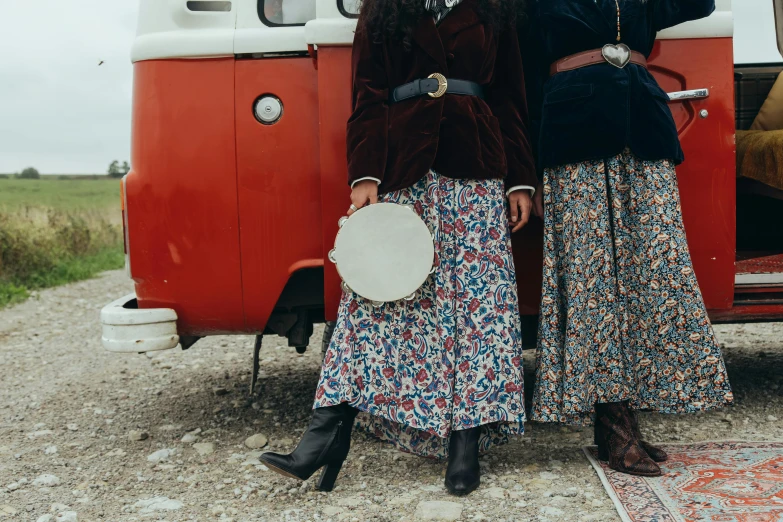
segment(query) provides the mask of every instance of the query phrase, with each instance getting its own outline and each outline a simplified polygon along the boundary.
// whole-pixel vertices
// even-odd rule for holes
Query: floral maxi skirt
[[[605,161],[590,161],[544,170],[545,225],[543,282],[533,420],[584,425],[589,423],[596,403],[630,400],[631,408],[670,413],[696,412],[729,404],[733,399],[719,345],[716,341],[692,267],[683,224],[674,166],[668,161],[642,161],[628,151]]]
[[[524,411],[521,331],[516,283],[502,180],[455,180],[431,172],[412,187],[384,195],[380,200],[411,206],[430,228],[435,238],[436,268],[412,302],[387,303],[377,308],[354,294],[343,293],[332,341],[326,352],[314,408],[346,403],[370,415],[360,417],[359,424],[374,435],[414,454],[440,458],[446,457],[450,431],[482,426],[481,449],[506,441],[510,434],[523,434]]]

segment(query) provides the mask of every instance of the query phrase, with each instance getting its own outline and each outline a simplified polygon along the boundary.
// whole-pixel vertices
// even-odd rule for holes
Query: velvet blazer
[[[414,31],[411,49],[405,50],[401,43],[386,39],[377,42],[359,26],[355,35],[352,56],[353,91],[352,96],[352,112],[347,125],[347,148],[349,183],[368,177],[380,180],[379,192],[384,193],[412,186],[431,169],[447,177],[465,179],[505,178],[507,188],[523,185],[536,186],[535,166],[527,129],[527,110],[524,76],[516,27],[497,30],[481,21],[475,8],[477,0],[463,0],[437,26],[431,16],[424,16]],[[446,94],[439,98],[423,96],[389,104],[390,93],[396,86],[427,77],[433,73],[441,73],[447,78],[472,81],[484,86],[485,100],[472,96]]]
[[[530,11],[528,23],[520,35],[526,68],[531,118],[532,137],[537,146],[539,166],[543,168],[589,160],[608,158],[620,153],[628,146],[636,156],[646,160],[670,159],[679,165],[684,158],[671,112],[667,105],[668,97],[650,73],[642,66],[631,64],[622,69],[603,63],[549,76],[549,66],[563,57],[617,43],[617,9],[615,0],[528,0]],[[715,9],[715,0],[620,0],[622,42],[649,58],[658,31],[687,21],[709,16]]]

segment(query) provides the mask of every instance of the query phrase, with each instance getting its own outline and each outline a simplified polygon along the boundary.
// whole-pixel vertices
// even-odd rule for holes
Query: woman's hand
[[[377,203],[378,199],[378,185],[376,181],[372,180],[364,180],[354,185],[352,189],[351,198],[352,206],[348,211],[348,216],[350,216],[358,210],[366,206],[364,205]]]
[[[543,185],[539,184],[536,190],[535,194],[533,198],[533,211],[534,215],[544,220],[543,195]]]
[[[510,206],[510,219],[512,227],[512,233],[516,232],[525,226],[528,222],[532,206],[532,200],[527,190],[523,189],[511,192],[508,197]]]

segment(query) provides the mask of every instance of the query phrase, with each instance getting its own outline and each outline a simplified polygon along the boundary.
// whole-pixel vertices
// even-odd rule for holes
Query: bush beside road
[[[114,180],[0,179],[0,307],[26,299],[33,291],[91,277],[102,271],[120,268],[124,263],[119,192],[119,182]]]

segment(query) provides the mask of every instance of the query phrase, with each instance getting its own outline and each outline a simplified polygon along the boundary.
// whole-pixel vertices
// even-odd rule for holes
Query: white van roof
[[[132,61],[172,58],[224,57],[242,54],[299,52],[306,51],[308,44],[321,45],[351,45],[356,19],[346,17],[339,7],[340,0],[266,0],[282,2],[284,16],[298,13],[295,19],[303,20],[317,12],[317,18],[304,25],[286,26],[271,26],[263,21],[259,9],[263,10],[265,2],[256,0],[140,0],[137,36],[132,49]],[[777,49],[772,0],[716,0],[717,11],[708,18],[680,25],[659,33],[659,39],[735,37],[735,63],[762,63],[783,62]],[[344,0],[348,6],[357,0]]]

